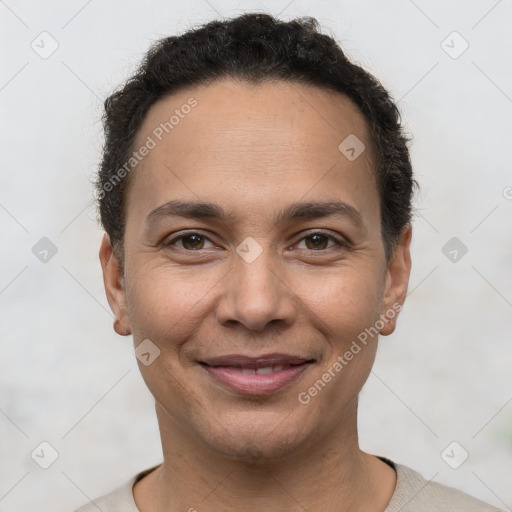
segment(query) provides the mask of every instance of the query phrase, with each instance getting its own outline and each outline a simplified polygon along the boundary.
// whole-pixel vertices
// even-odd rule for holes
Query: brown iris
[[[204,237],[200,235],[194,234],[193,235],[189,235],[182,237],[182,244],[185,249],[192,250],[198,250],[202,248],[204,244]]]
[[[316,234],[305,237],[307,249],[317,250],[321,250],[326,248],[329,240],[327,236],[319,234]]]

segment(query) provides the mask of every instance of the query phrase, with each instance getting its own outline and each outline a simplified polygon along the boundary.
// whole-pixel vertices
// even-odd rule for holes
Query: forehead
[[[339,139],[355,133],[361,138],[368,138],[367,123],[358,108],[346,97],[336,92],[308,85],[281,81],[254,83],[224,79],[208,85],[201,85],[182,90],[157,101],[149,110],[138,132],[135,146],[143,143],[148,133],[158,142],[172,143],[172,138],[177,143],[187,138],[188,145],[195,143],[205,148],[234,149],[234,142],[246,143],[239,149],[256,148],[255,143],[266,144],[267,149],[284,141],[287,135],[291,146],[302,146],[305,154],[315,149],[321,152],[337,149]],[[202,136],[202,141],[188,138],[192,131]],[[225,132],[236,138],[226,141]]]
[[[127,202],[145,203],[141,213],[180,195],[188,198],[240,202],[241,193],[247,203],[251,200],[275,202],[289,197],[296,201],[307,194],[331,194],[330,199],[349,199],[350,194],[356,202],[366,202],[369,196],[376,200],[376,194],[370,138],[366,121],[356,106],[347,98],[336,92],[291,82],[267,82],[255,84],[228,79],[185,89],[161,99],[151,107],[138,132],[134,146],[138,148],[150,142],[152,148],[140,162],[134,172],[128,192]],[[344,151],[347,139],[357,152],[365,148],[357,159],[351,160]]]

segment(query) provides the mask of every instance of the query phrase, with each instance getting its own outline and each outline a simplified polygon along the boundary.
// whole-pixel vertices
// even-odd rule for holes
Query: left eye
[[[191,233],[193,234],[183,235],[171,241],[168,245],[173,245],[177,243],[181,242],[181,248],[186,250],[193,251],[200,250],[205,248],[205,243],[209,242],[213,248],[212,242],[208,238],[203,235],[196,233]]]
[[[298,247],[316,251],[320,250],[324,250],[333,246],[334,245],[343,245],[331,236],[325,234],[319,233],[315,233],[306,236],[300,241],[299,245],[303,243],[306,247]],[[329,244],[330,242],[334,242],[330,245]]]

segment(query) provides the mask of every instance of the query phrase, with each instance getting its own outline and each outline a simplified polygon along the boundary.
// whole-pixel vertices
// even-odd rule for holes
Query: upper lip
[[[213,357],[202,360],[200,362],[209,366],[226,366],[244,368],[261,368],[279,365],[297,365],[314,361],[314,359],[306,357],[289,354],[277,353],[273,353],[256,356],[248,356],[240,354],[230,354]]]

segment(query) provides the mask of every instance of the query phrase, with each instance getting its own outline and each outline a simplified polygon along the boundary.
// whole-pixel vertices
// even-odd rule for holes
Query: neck
[[[165,412],[159,411],[157,405],[164,457],[164,463],[134,486],[135,501],[141,512],[170,512],[176,510],[207,512],[226,512],[235,510],[277,512],[282,510],[336,512],[383,511],[391,498],[395,485],[395,473],[387,464],[359,449],[357,436],[356,421],[349,421],[350,425],[340,422],[335,431],[312,443],[284,456],[247,461],[234,458],[213,451],[169,420]]]

